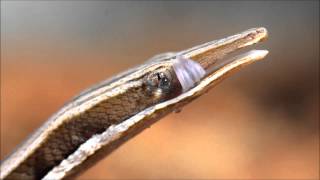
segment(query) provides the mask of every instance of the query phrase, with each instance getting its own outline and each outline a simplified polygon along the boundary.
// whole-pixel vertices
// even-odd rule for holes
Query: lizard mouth
[[[246,56],[254,57],[258,57],[267,55],[268,51],[266,50],[252,50],[248,52],[238,55],[234,57],[228,57],[232,54],[239,50],[252,45],[260,42],[264,40],[268,37],[268,33],[266,28],[261,27],[259,28],[253,28],[232,36],[218,40],[212,41],[195,47],[179,53],[179,55],[187,59],[191,59],[201,65],[201,66],[206,72],[207,75],[218,69],[231,62],[239,58],[243,58]],[[221,63],[221,59],[223,62]]]
[[[235,61],[244,60],[250,59],[251,61],[258,60],[264,58],[268,54],[268,50],[253,50],[231,57],[229,55],[234,53],[241,49],[257,43],[267,38],[267,30],[264,28],[253,28],[238,34],[219,40],[209,42],[184,51],[177,54],[174,60],[173,67],[177,77],[181,85],[184,93],[185,92],[192,88],[197,84],[204,78],[222,68]]]

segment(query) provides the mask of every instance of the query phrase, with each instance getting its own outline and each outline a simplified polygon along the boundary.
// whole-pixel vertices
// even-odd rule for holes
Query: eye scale
[[[184,92],[188,91],[190,88],[194,87],[197,82],[198,82],[205,76],[206,72],[204,68],[198,63],[192,60],[179,55],[172,61],[174,61],[173,66],[174,71],[182,87],[183,91]]]
[[[147,83],[149,91],[155,90],[160,92],[165,91],[166,91],[170,90],[171,86],[172,77],[171,77],[169,72],[167,71],[163,72],[155,72],[150,74],[147,78]]]
[[[159,82],[160,80],[159,85],[159,87],[165,90],[169,89],[170,87],[170,82],[169,77],[168,77],[162,72],[158,74]]]

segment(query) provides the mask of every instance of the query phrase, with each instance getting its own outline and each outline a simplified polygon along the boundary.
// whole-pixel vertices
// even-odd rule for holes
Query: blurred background
[[[172,114],[161,120],[122,146],[79,177],[79,179],[169,179],[176,178],[239,179],[319,179],[319,7],[319,1],[192,1],[154,2],[76,1],[1,1],[1,159],[3,159],[20,143],[66,102],[83,90],[96,83],[143,62],[153,55],[168,51],[177,51],[212,40],[222,38],[250,28],[262,26],[268,28],[270,39],[253,48],[268,49],[270,53],[265,60],[248,67],[226,80],[206,94],[184,108],[181,113]]]

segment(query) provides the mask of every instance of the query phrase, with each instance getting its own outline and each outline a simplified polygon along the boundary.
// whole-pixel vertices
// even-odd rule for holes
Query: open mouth
[[[248,52],[231,57],[229,56],[239,50],[265,40],[267,38],[268,34],[266,29],[262,27],[250,29],[238,34],[222,39],[209,42],[192,48],[181,52],[182,53],[178,53],[185,58],[190,59],[200,64],[203,69],[205,70],[207,75],[210,74],[228,64],[239,59],[261,59],[268,54],[268,50],[252,50]],[[224,60],[221,62],[219,61]]]
[[[185,51],[179,52],[175,57],[173,65],[174,70],[177,77],[182,87],[183,92],[188,91],[202,80],[219,70],[220,70],[229,65],[240,61],[240,63],[245,63],[244,61],[250,62],[264,58],[268,54],[268,50],[253,50],[240,54],[239,50],[251,45],[255,44],[267,38],[267,30],[264,28],[253,28],[238,34],[219,40],[212,41],[192,48]],[[238,53],[236,56],[230,56],[236,53]]]

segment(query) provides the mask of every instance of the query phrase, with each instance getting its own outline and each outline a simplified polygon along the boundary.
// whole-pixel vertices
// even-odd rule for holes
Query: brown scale
[[[153,92],[147,89],[146,83],[137,87],[134,87],[122,94],[119,94],[103,101],[84,113],[74,117],[56,129],[57,133],[52,133],[48,136],[48,140],[44,142],[38,150],[30,156],[27,159],[23,164],[15,169],[6,179],[40,179],[46,175],[50,170],[78,148],[82,144],[95,134],[99,134],[105,131],[110,125],[119,123],[148,107],[176,95],[181,92],[181,88],[174,75],[172,83],[174,86],[171,91],[163,93],[159,96],[154,96]]]

